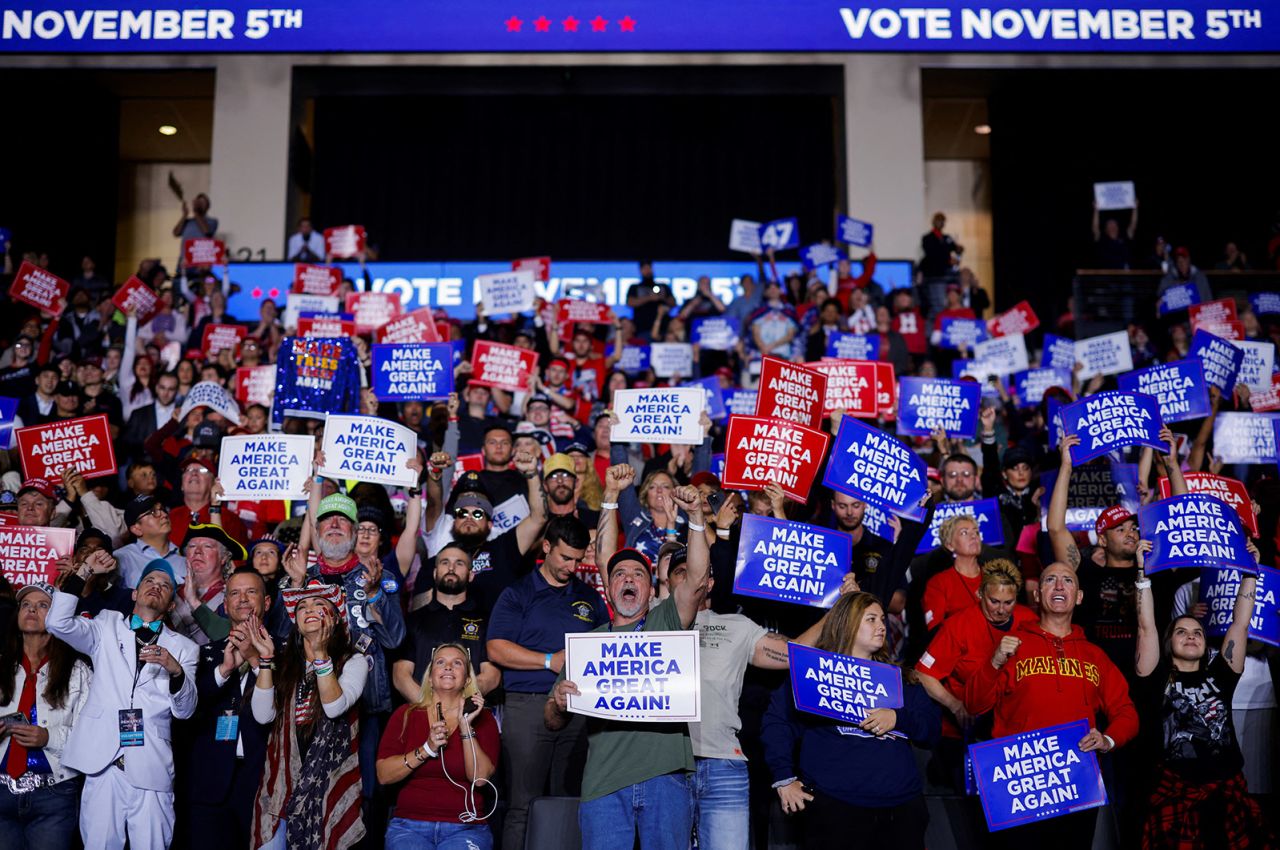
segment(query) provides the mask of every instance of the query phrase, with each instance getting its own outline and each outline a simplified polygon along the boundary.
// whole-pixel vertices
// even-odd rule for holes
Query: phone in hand
[[[19,711],[0,717],[0,723],[7,725],[29,725],[30,721],[26,714]]]
[[[711,493],[707,497],[707,502],[711,512],[714,515],[718,514],[728,497],[724,491],[720,490]]]
[[[463,704],[463,711],[464,715],[469,715],[477,710],[479,706],[478,705],[474,698],[469,696],[465,700]]]

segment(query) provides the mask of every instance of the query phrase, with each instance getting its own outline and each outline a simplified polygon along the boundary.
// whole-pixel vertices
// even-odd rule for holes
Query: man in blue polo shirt
[[[546,793],[558,796],[574,796],[579,792],[568,783],[581,776],[585,728],[584,717],[576,714],[563,728],[553,732],[546,730],[543,719],[545,699],[563,665],[565,633],[589,631],[610,621],[601,593],[575,576],[589,542],[588,530],[577,517],[563,516],[554,518],[547,524],[542,549],[545,556],[540,568],[507,587],[499,597],[490,616],[486,647],[489,660],[501,667],[507,696],[503,727],[503,756],[510,768],[509,810],[506,817],[502,847],[523,848],[529,801]]]

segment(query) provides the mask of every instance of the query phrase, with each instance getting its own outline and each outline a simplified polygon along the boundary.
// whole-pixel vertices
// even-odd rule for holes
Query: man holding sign
[[[693,822],[692,796],[688,774],[696,770],[687,723],[629,722],[593,718],[588,719],[588,755],[584,774],[579,820],[584,848],[615,847],[631,841],[638,828],[645,847],[687,850]],[[672,491],[672,500],[689,517],[687,575],[660,604],[651,609],[652,565],[635,549],[621,549],[608,559],[606,570],[607,593],[612,611],[612,622],[593,631],[661,632],[687,630],[692,626],[706,594],[711,559],[704,532],[703,500],[697,489],[688,485]],[[676,675],[669,660],[653,656],[652,643],[638,643],[633,659],[619,660],[634,678],[617,679],[591,676],[571,655],[545,706],[546,728],[557,730],[568,722],[570,710],[587,701],[577,681],[569,677],[570,670],[586,689],[617,696],[616,684],[626,685],[628,694],[656,694],[663,681]],[[613,521],[612,511],[602,512],[603,521]]]

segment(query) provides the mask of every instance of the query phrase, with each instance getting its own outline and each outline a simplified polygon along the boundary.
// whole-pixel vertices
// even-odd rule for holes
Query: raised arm
[[[1060,444],[1062,458],[1059,471],[1047,513],[1047,529],[1049,533],[1055,560],[1068,564],[1074,569],[1078,569],[1081,557],[1073,537],[1066,524],[1066,513],[1072,466],[1070,448],[1081,443],[1078,436],[1064,434]]]
[[[547,521],[547,512],[541,477],[538,470],[536,458],[531,453],[521,452],[516,455],[514,463],[516,468],[524,477],[527,483],[527,500],[531,511],[516,527],[516,538],[521,554],[527,554],[537,540],[541,537]]]
[[[396,546],[396,560],[402,578],[409,575],[413,560],[417,553],[417,543],[423,510],[423,502],[427,497],[427,491],[423,489],[416,493],[411,491],[407,499],[403,533],[399,537]],[[421,458],[415,454],[405,465],[416,469],[421,479],[422,467]]]
[[[1158,664],[1160,656],[1160,636],[1157,629],[1154,612],[1154,600],[1151,588],[1152,582],[1145,574],[1144,567],[1145,555],[1151,551],[1152,545],[1150,540],[1140,540],[1136,554],[1138,570],[1138,580],[1135,584],[1138,625],[1138,633],[1135,662],[1135,671],[1139,677],[1145,678],[1151,674]]]
[[[604,566],[618,549],[618,526],[617,507],[621,491],[630,488],[635,476],[635,469],[626,463],[611,465],[605,472],[605,485],[598,519],[595,546],[595,564]]]
[[[1160,430],[1160,440],[1168,446],[1168,452],[1163,460],[1167,470],[1172,496],[1185,495],[1189,490],[1177,456],[1176,437],[1167,425]]]
[[[1242,577],[1234,603],[1232,622],[1224,636],[1221,651],[1231,669],[1238,674],[1243,674],[1250,620],[1254,612],[1256,592],[1256,576],[1248,575]],[[1259,554],[1255,545],[1250,541],[1246,544],[1256,563],[1259,559]]]
[[[686,513],[689,531],[687,546],[687,578],[673,592],[684,628],[691,627],[708,591],[708,578],[710,571],[710,553],[704,533],[705,525],[701,495],[695,486],[681,486],[672,491],[672,498],[676,505]]]
[[[1099,241],[1101,237],[1100,220],[1100,212],[1096,200],[1093,202],[1092,215],[1091,230],[1094,242]]]
[[[1133,240],[1137,231],[1139,210],[1138,209],[1138,200],[1135,196],[1131,215],[1127,231],[1127,236],[1128,240]]]

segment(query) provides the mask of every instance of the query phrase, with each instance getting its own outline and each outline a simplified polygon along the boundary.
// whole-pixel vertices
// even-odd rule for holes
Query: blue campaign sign
[[[758,390],[738,388],[722,389],[723,404],[729,415],[754,416],[757,404]]]
[[[738,341],[740,332],[740,319],[729,316],[706,316],[693,319],[691,327],[691,341],[708,350],[725,351],[733,349]]]
[[[1194,357],[1124,373],[1118,376],[1118,383],[1121,390],[1146,394],[1156,398],[1161,418],[1165,423],[1203,418],[1211,412],[1207,386],[1204,379],[1202,362]]]
[[[403,344],[380,344],[372,346],[372,382],[375,395],[381,401],[420,401],[446,398],[454,391],[453,348],[450,343],[407,343]]]
[[[1060,337],[1046,333],[1044,336],[1040,361],[1040,366],[1059,369],[1064,371],[1068,374],[1072,374],[1076,363],[1075,348],[1075,341],[1068,338]]]
[[[1218,388],[1227,396],[1234,390],[1236,378],[1244,359],[1244,351],[1230,342],[1201,329],[1197,329],[1193,337],[1189,357],[1197,357],[1203,362],[1204,378],[1207,383]]]
[[[1159,432],[1163,425],[1156,399],[1145,394],[1119,391],[1108,391],[1089,396],[1066,407],[1062,412],[1064,433],[1080,436],[1081,443],[1070,450],[1073,463],[1079,465],[1121,447],[1133,445],[1150,446],[1157,449],[1167,448],[1159,439]]]
[[[1163,316],[1189,307],[1200,303],[1200,297],[1198,287],[1193,283],[1186,283],[1169,288],[1161,295],[1157,305],[1158,315]]]
[[[797,218],[793,217],[775,220],[764,224],[759,228],[759,237],[762,247],[766,249],[771,248],[776,251],[798,248],[800,244],[800,238]]]
[[[1077,744],[1090,730],[1086,719],[1068,723],[970,745],[968,749],[988,826],[993,832],[1107,804],[1107,796],[1095,753],[1081,751]]]
[[[743,517],[735,571],[734,589],[735,593],[829,609],[837,599],[852,556],[852,539],[850,535],[830,529],[746,513]]]
[[[839,359],[875,361],[879,359],[880,347],[880,337],[876,335],[853,334],[836,332],[831,334],[828,338],[825,356]]]
[[[1063,427],[1061,413],[1066,404],[1056,396],[1051,396],[1046,402],[1046,415],[1048,419],[1049,447],[1054,449],[1060,444],[1063,433]]]
[[[18,404],[18,399],[0,397],[0,448],[8,448]]]
[[[989,336],[985,322],[980,320],[959,318],[943,318],[940,324],[941,339],[938,343],[939,347],[953,350],[962,347],[972,352],[975,343],[987,340]]]
[[[880,708],[896,709],[903,706],[902,679],[900,670],[897,666],[825,651],[791,642],[788,649],[793,697],[798,710],[830,718],[852,725],[863,723],[869,710]],[[906,737],[895,732],[897,737]]]
[[[687,382],[681,385],[687,387],[702,387],[706,394],[706,409],[710,418],[714,421],[719,421],[727,418],[728,412],[724,402],[723,392],[718,377],[712,376],[695,381]]]
[[[871,223],[859,220],[843,215],[839,215],[837,221],[837,240],[843,243],[865,248],[870,247],[874,240],[874,227]]]
[[[1263,292],[1249,294],[1250,305],[1253,312],[1258,315],[1269,314],[1280,314],[1280,293],[1274,292]]]
[[[927,493],[927,466],[917,454],[894,436],[869,426],[847,415],[842,420],[824,475],[823,484],[829,488],[872,504],[894,514],[910,517],[918,517],[923,514],[918,504]]]
[[[1234,604],[1244,572],[1236,569],[1219,567],[1202,568],[1199,584],[1199,601],[1206,604],[1208,611],[1204,625],[1207,637],[1219,637],[1225,635],[1234,618]],[[1255,591],[1254,609],[1251,615],[1248,636],[1273,646],[1280,645],[1280,611],[1277,607],[1277,598],[1280,594],[1280,571],[1270,567],[1259,566]]]
[[[1096,462],[1077,467],[1072,470],[1067,499],[1066,524],[1070,531],[1094,531],[1098,518],[1104,510],[1116,504],[1122,505],[1131,512],[1137,512],[1141,498],[1138,486],[1138,465],[1110,462]],[[1040,482],[1046,493],[1053,493],[1059,470],[1054,469],[1041,473]],[[1041,499],[1041,520],[1047,516],[1049,499]]]
[[[711,472],[718,478],[723,478],[725,462],[725,457],[723,453],[712,454],[711,465]]]
[[[456,340],[451,340],[450,344],[453,350],[452,357],[452,363],[455,368],[463,362],[466,350],[466,339],[458,339]]]
[[[1139,509],[1138,520],[1142,538],[1152,541],[1153,549],[1145,558],[1145,572],[1150,574],[1167,569],[1183,567],[1236,567],[1250,573],[1256,572],[1257,563],[1246,547],[1247,538],[1236,510],[1219,498],[1205,494],[1191,493],[1154,502]]]
[[[0,227],[0,254],[7,253],[12,237],[11,231],[8,228]]]
[[[976,432],[982,387],[976,382],[936,378],[903,377],[899,382],[898,433],[904,435],[928,435],[940,427],[950,437],[974,438]]]
[[[617,362],[617,368],[622,371],[631,374],[647,371],[650,366],[650,348],[646,345],[628,345],[623,348],[621,356]]]
[[[1013,375],[1013,391],[1017,399],[1017,406],[1021,409],[1031,409],[1039,405],[1043,398],[1045,391],[1054,386],[1070,389],[1072,381],[1070,373],[1056,368],[1038,368],[1018,372]]]
[[[844,253],[837,247],[824,243],[815,243],[801,250],[801,257],[804,267],[810,270],[835,263],[845,258]]]
[[[941,546],[939,532],[944,521],[954,516],[961,515],[972,516],[977,523],[982,542],[987,545],[1000,546],[1004,544],[1003,529],[998,500],[993,498],[961,502],[942,502],[935,505],[929,527],[917,546],[916,554],[927,553]]]

